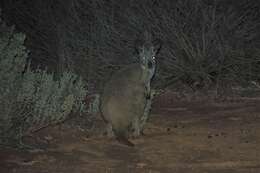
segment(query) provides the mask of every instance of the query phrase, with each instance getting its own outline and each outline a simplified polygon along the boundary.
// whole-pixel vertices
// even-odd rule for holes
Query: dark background
[[[1,0],[2,18],[10,25],[15,25],[17,31],[26,33],[26,45],[30,52],[28,62],[30,61],[33,68],[39,67],[46,68],[58,76],[64,71],[68,70],[76,72],[84,78],[88,84],[90,92],[98,92],[109,77],[112,72],[136,60],[134,52],[134,41],[141,36],[145,30],[151,31],[155,38],[160,38],[163,42],[163,47],[157,58],[158,62],[158,72],[154,81],[154,87],[159,88],[171,87],[180,88],[184,86],[193,90],[203,90],[214,89],[218,86],[246,85],[252,81],[259,81],[260,67],[260,26],[260,2],[256,0],[167,0],[154,0],[37,0],[32,1],[24,0]]]

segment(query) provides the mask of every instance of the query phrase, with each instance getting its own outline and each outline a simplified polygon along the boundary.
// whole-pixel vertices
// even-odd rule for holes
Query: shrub
[[[227,2],[223,1],[185,0],[168,0],[160,2],[147,0],[141,1],[136,0],[122,3],[118,1],[111,3],[101,0],[94,0],[91,7],[91,11],[83,9],[81,11],[87,14],[82,16],[94,16],[92,24],[88,33],[91,38],[83,37],[91,43],[88,44],[90,52],[94,54],[95,58],[89,58],[92,56],[86,56],[100,69],[94,70],[95,66],[91,64],[93,69],[91,72],[103,77],[110,70],[118,70],[115,67],[127,65],[133,61],[132,54],[134,40],[146,29],[150,30],[155,36],[161,38],[164,44],[161,51],[158,55],[158,71],[154,85],[159,88],[164,88],[168,86],[181,86],[181,88],[190,88],[193,90],[205,90],[215,88],[244,84],[257,79],[256,74],[254,69],[259,69],[259,59],[255,58],[251,52],[255,52],[254,47],[257,47],[256,43],[259,38],[259,5],[254,2],[249,2],[244,0],[239,2],[231,1]],[[93,15],[86,15],[91,12]],[[95,76],[94,79],[100,79]],[[90,77],[94,77],[91,73]],[[88,7],[89,4],[83,7]]]
[[[224,85],[245,83],[259,79],[259,55],[255,56],[255,48],[259,48],[259,31],[260,7],[258,1],[239,0],[220,0],[216,1],[202,0],[166,0],[162,1],[154,0],[135,0],[127,1],[115,0],[111,1],[103,0],[97,0],[87,1],[83,0],[69,1],[56,0],[51,3],[47,1],[27,3],[11,2],[5,7],[9,13],[9,18],[13,20],[19,28],[28,33],[28,41],[33,59],[32,63],[48,64],[49,69],[60,71],[65,68],[72,68],[88,82],[88,89],[95,92],[99,92],[112,73],[120,68],[138,60],[133,57],[134,40],[141,37],[143,30],[150,30],[155,37],[163,40],[162,49],[158,55],[158,72],[153,83],[159,88],[182,86],[179,88],[192,88],[192,92],[197,89],[207,89]],[[14,7],[21,10],[10,11],[9,9]],[[57,66],[53,61],[60,62]],[[34,21],[38,21],[36,26]]]
[[[59,80],[54,80],[54,75],[46,72],[48,71],[39,69],[32,71],[29,64],[25,70],[25,66],[28,53],[23,44],[25,39],[25,35],[15,32],[14,27],[8,27],[3,23],[1,21],[0,30],[0,100],[0,143],[9,143],[13,141],[17,142],[23,136],[31,132],[46,126],[60,122],[65,120],[68,115],[72,112],[81,112],[85,111],[83,100],[87,92],[80,77],[70,72],[64,72]]]
[[[161,18],[164,25],[167,21],[169,28],[173,40],[169,46],[170,50],[167,55],[168,59],[164,59],[163,66],[164,76],[166,80],[166,85],[177,83],[181,83],[190,87],[195,90],[200,89],[207,89],[221,86],[222,90],[224,86],[239,85],[258,79],[254,77],[252,69],[256,68],[256,65],[259,60],[248,52],[252,51],[253,44],[256,39],[257,33],[257,28],[259,25],[254,17],[254,11],[250,11],[250,7],[247,7],[243,12],[239,12],[234,7],[230,6],[224,8],[222,2],[217,2],[208,4],[203,1],[196,1],[196,3],[188,1],[178,1],[176,6],[175,13],[171,13],[167,18]]]

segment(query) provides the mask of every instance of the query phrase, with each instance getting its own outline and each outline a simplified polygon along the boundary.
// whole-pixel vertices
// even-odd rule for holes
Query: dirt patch
[[[91,134],[79,128],[74,128],[64,125],[57,126],[42,130],[34,135],[33,139],[37,139],[48,146],[46,149],[19,151],[11,149],[0,149],[0,172],[9,173],[9,172],[30,173],[57,173],[61,172],[68,173],[72,172],[83,173],[90,172],[97,173],[101,172],[108,173],[160,173],[175,173],[179,172],[184,173],[234,173],[256,173],[260,172],[260,115],[258,106],[260,103],[259,99],[245,99],[237,102],[181,101],[172,96],[165,96],[155,100],[153,112],[151,118],[144,131],[145,135],[137,139],[130,139],[137,145],[133,148],[123,146],[113,139],[108,139],[102,135],[102,129]],[[100,121],[95,129],[99,129],[104,125]]]

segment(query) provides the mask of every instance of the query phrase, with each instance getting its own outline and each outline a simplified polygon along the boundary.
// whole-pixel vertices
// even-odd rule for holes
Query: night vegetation
[[[36,0],[32,1],[22,0],[18,1],[12,0],[4,0],[0,3],[2,10],[2,18],[8,26],[14,25],[16,29],[10,28],[8,32],[1,32],[1,38],[9,37],[12,33],[15,40],[11,43],[18,44],[21,48],[14,54],[15,49],[10,48],[8,57],[10,61],[15,57],[19,67],[18,71],[10,70],[10,75],[20,84],[10,89],[10,94],[19,94],[12,91],[23,89],[23,85],[37,85],[43,87],[52,88],[56,94],[59,90],[59,86],[54,89],[52,85],[60,85],[54,81],[66,78],[64,82],[72,83],[76,77],[71,72],[81,76],[90,94],[100,93],[103,85],[114,71],[136,61],[134,49],[134,41],[141,36],[146,29],[163,41],[163,47],[158,57],[158,70],[152,87],[159,89],[169,88],[180,90],[189,90],[199,92],[215,91],[216,98],[226,89],[231,90],[235,87],[246,87],[250,86],[259,87],[260,73],[260,6],[258,1],[237,0],[221,0],[217,1],[199,0],[166,0],[162,1],[156,0],[133,0],[129,1],[115,0],[93,0],[89,1],[81,0]],[[1,42],[1,47],[11,41],[4,38]],[[62,102],[66,98],[73,87],[71,86],[69,90],[63,97]],[[1,60],[1,68],[8,70],[9,66],[5,66]],[[79,92],[77,98],[83,98],[84,92]],[[25,80],[29,77],[28,83],[21,83],[20,80]],[[54,110],[52,116],[56,111],[58,118],[60,110]],[[14,101],[13,105],[24,105]],[[5,82],[12,79],[6,76]],[[35,106],[29,103],[30,110]],[[22,79],[20,72],[24,72]],[[22,45],[25,38],[25,47]],[[39,117],[38,113],[33,116]],[[48,104],[52,105],[51,100]]]
[[[0,144],[23,147],[22,141],[22,137],[47,126],[62,122],[66,119],[71,112],[81,113],[85,111],[85,107],[82,101],[87,93],[85,86],[80,77],[70,72],[63,72],[59,79],[55,79],[53,73],[49,73],[45,70],[38,69],[32,70],[29,64],[26,67],[26,60],[28,56],[28,52],[23,44],[24,43],[25,35],[15,31],[14,27],[8,27],[1,20],[0,27],[1,34],[0,37],[0,89],[1,92],[0,97]]]
[[[111,73],[119,68],[137,60],[134,56],[134,42],[145,30],[149,30],[157,37],[161,38],[164,42],[162,51],[158,58],[159,66],[155,86],[162,89],[173,85],[180,84],[196,90],[216,89],[223,86],[247,84],[253,81],[258,83],[259,77],[259,3],[255,1],[245,1],[224,0],[216,1],[198,0],[192,1],[188,0],[162,1],[153,0],[139,1],[96,0],[88,1],[79,0],[67,1],[58,0],[36,1],[31,2],[6,0],[2,4],[5,19],[8,23],[15,24],[18,30],[27,34],[26,45],[31,52],[30,57],[33,67],[42,66],[58,74],[67,69],[72,70],[81,75],[89,84],[90,90],[99,92]]]

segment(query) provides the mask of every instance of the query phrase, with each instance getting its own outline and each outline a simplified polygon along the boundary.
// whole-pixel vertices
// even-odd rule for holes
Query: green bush
[[[25,35],[15,32],[14,27],[8,27],[3,23],[1,21],[0,30],[0,143],[8,143],[11,141],[16,141],[26,134],[39,129],[65,120],[68,115],[72,112],[80,113],[86,110],[83,101],[87,92],[80,77],[70,72],[64,72],[59,80],[54,80],[54,75],[47,73],[47,70],[31,70],[30,65],[25,69],[26,61],[28,54],[24,45]]]

